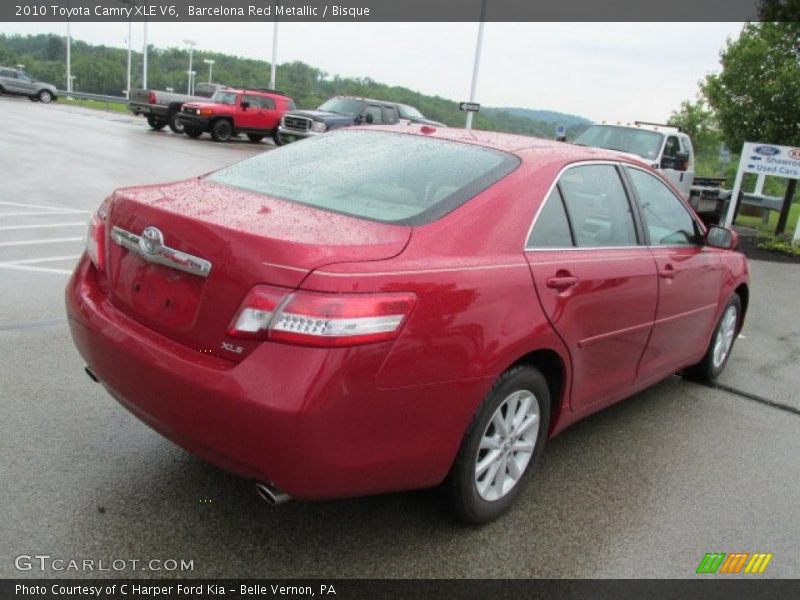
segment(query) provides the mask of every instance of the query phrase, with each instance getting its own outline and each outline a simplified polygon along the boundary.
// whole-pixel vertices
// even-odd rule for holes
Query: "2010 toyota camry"
[[[468,522],[485,522],[506,510],[530,478],[548,439],[574,422],[681,370],[712,380],[725,365],[748,307],[748,267],[731,230],[705,226],[663,178],[628,155],[517,136],[411,126],[402,129],[358,128],[305,140],[188,181],[119,189],[104,202],[89,224],[86,251],[66,289],[71,333],[91,375],[138,418],[194,454],[254,481],[266,500],[321,499],[445,485],[457,514]]]

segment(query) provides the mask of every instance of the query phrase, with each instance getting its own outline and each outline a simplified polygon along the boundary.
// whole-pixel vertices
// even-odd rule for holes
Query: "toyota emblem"
[[[143,253],[150,255],[155,255],[159,253],[163,245],[163,234],[157,227],[149,226],[144,229],[139,241],[139,246]]]

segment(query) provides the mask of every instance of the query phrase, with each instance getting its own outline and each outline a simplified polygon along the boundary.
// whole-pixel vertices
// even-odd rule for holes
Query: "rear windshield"
[[[452,211],[515,169],[520,160],[511,154],[473,145],[389,132],[347,131],[327,134],[292,143],[277,150],[269,151],[216,172],[208,176],[210,181],[339,213],[380,222],[410,225],[429,223]]]
[[[609,149],[634,154],[646,159],[655,160],[660,151],[664,136],[660,133],[644,129],[639,129],[628,127],[596,125],[590,127],[575,139],[574,143],[578,145]]]

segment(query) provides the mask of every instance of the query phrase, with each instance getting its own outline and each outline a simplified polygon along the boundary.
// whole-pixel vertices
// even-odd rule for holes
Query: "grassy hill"
[[[294,98],[299,108],[314,108],[331,96],[340,94],[371,97],[410,104],[417,107],[428,117],[453,126],[463,126],[465,118],[456,101],[438,96],[426,95],[404,87],[386,85],[368,78],[345,78],[330,74],[301,62],[279,64],[277,87]],[[65,39],[59,36],[42,34],[25,36],[0,34],[0,65],[9,66],[23,64],[32,77],[55,84],[59,89],[65,88]],[[74,90],[78,91],[120,96],[126,84],[127,49],[72,41],[72,74],[76,77]],[[485,108],[475,116],[474,125],[476,129],[499,131],[549,138],[554,136],[554,123],[568,125],[570,139],[586,127],[588,121],[578,116],[519,108]],[[266,87],[270,70],[268,62],[213,52],[195,51],[193,64],[198,65],[198,80],[204,80],[203,58],[215,60],[213,72],[215,81],[238,87]],[[187,50],[175,48],[159,48],[151,46],[148,55],[148,86],[152,89],[173,88],[177,93],[186,89],[188,57]],[[133,87],[141,86],[141,53],[134,53],[132,61]]]

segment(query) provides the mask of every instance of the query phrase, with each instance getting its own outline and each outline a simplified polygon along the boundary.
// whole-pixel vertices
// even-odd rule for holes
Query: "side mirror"
[[[250,103],[247,101],[242,101],[240,105],[242,109],[246,109],[250,107]]]
[[[365,122],[368,124],[370,124],[374,123],[374,118],[372,114],[366,114],[365,118]]]
[[[711,247],[729,250],[734,250],[738,248],[739,244],[739,238],[738,233],[730,229],[712,224],[707,231],[704,240],[704,244]]]
[[[690,157],[690,155],[688,152],[677,152],[674,158],[674,169],[680,171],[687,171]]]

